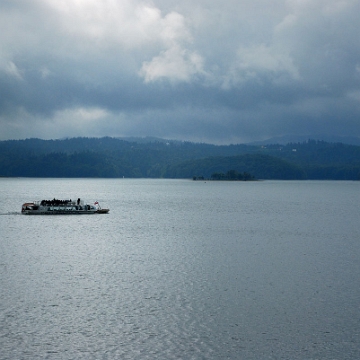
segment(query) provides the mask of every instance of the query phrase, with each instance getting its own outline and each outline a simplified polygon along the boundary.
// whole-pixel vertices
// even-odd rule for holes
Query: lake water
[[[1,215],[0,220],[0,359],[360,359],[360,182],[304,181],[214,182],[184,180],[82,179],[12,179],[0,178]],[[19,213],[22,202],[55,197],[61,199],[85,199],[111,209],[108,215],[60,216],[24,216]]]

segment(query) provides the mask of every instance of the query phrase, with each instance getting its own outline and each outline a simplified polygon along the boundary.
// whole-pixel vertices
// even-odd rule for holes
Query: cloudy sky
[[[153,136],[164,138],[224,144],[254,141],[287,134],[309,135],[314,134],[360,136],[360,0],[152,0],[0,0],[0,140],[36,137],[45,139],[80,136]]]

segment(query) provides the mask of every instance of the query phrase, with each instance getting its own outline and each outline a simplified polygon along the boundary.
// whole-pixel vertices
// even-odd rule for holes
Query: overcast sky
[[[360,136],[360,0],[159,0],[149,1],[127,0],[0,0],[0,140],[36,137],[43,139],[82,136],[153,136],[165,138],[223,144],[248,142],[288,134],[308,135],[315,134]]]

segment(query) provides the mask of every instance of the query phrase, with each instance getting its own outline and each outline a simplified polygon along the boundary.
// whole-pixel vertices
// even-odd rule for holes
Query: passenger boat
[[[45,200],[29,202],[23,204],[21,212],[25,215],[70,215],[93,214],[101,214],[108,213],[110,209],[102,209],[97,201],[93,204],[95,205],[83,203],[85,202],[79,198],[77,201],[67,200],[59,200],[54,198],[53,200]]]

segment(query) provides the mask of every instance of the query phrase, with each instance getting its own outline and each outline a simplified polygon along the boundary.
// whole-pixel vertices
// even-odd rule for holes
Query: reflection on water
[[[359,182],[262,182],[240,183],[163,180],[0,179],[0,193],[4,202],[4,216],[0,217],[1,238],[0,243],[0,346],[3,359],[65,358],[88,359],[224,359],[330,359],[354,359],[360,357],[358,302],[360,291],[357,283],[360,273],[360,228],[358,220]],[[79,216],[17,216],[24,201],[55,197],[60,198],[82,198],[100,203],[112,211],[107,215]]]

